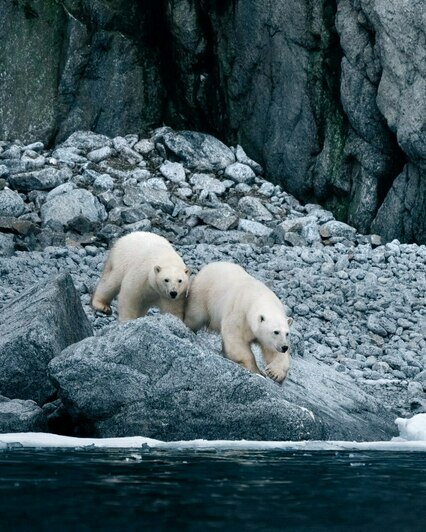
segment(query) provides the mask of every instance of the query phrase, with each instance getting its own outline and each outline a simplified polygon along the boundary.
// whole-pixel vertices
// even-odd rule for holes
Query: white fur
[[[158,307],[163,312],[168,312],[183,319],[184,304],[189,282],[188,270],[183,261],[168,241],[163,237],[147,232],[134,232],[119,239],[112,249],[106,261],[102,275],[92,299],[92,305],[94,309],[109,314],[111,313],[110,303],[118,293],[118,312],[120,321],[134,319],[145,315],[149,308]],[[178,293],[174,300],[170,295],[174,292]]]
[[[256,373],[261,373],[256,363],[250,344],[255,342],[260,345],[266,366],[266,374],[280,383],[285,379],[290,365],[290,357],[288,349],[288,334],[292,319],[287,317],[282,304],[272,291],[261,282],[251,276],[241,267],[232,263],[219,262],[206,265],[195,277],[191,284],[185,312],[185,322],[194,332],[205,326],[222,334],[224,354],[230,359]],[[286,352],[281,351],[286,348]]]

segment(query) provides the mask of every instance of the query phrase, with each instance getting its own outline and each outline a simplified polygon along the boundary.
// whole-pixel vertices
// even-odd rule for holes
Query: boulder
[[[43,411],[33,400],[24,400],[16,399],[12,400],[0,395],[0,433],[21,432],[42,432],[47,430],[47,420]]]
[[[197,215],[202,221],[206,224],[222,231],[226,231],[236,227],[238,223],[238,216],[228,206],[224,207],[204,209]]]
[[[163,190],[149,186],[129,186],[125,187],[123,200],[125,205],[132,207],[136,207],[146,203],[156,209],[160,209],[163,211],[171,214],[173,212],[174,206],[170,199],[170,196],[167,190]]]
[[[106,147],[111,147],[112,143],[111,139],[105,135],[95,133],[91,131],[77,131],[72,134],[62,143],[62,147],[67,148],[73,148],[87,152],[91,152]]]
[[[34,286],[17,297],[1,309],[0,318],[0,394],[11,398],[30,399],[41,405],[54,393],[54,388],[46,375],[46,369],[50,360],[56,356],[66,347],[92,334],[92,330],[81,304],[69,274],[63,274]]]
[[[73,176],[70,169],[66,168],[59,170],[55,168],[50,168],[48,167],[40,170],[15,174],[9,177],[10,185],[14,188],[25,192],[35,190],[50,190],[62,184]]]
[[[63,193],[48,199],[41,209],[41,218],[44,225],[58,224],[64,227],[70,225],[76,219],[85,218],[91,224],[95,224],[105,221],[107,217],[106,209],[93,194],[87,190],[83,189],[75,189],[71,190],[67,190]]]
[[[166,440],[203,438],[212,439],[237,439],[296,440],[321,437],[322,425],[308,411],[281,398],[280,388],[263,378],[250,373],[231,362],[197,344],[195,335],[174,317],[166,316],[145,318],[111,327],[104,336],[88,339],[65,350],[49,364],[49,370],[52,380],[57,386],[60,398],[76,424],[85,425],[88,432],[102,437],[139,435]]]
[[[323,439],[387,439],[395,432],[392,413],[388,412],[371,397],[358,389],[351,379],[342,376],[330,367],[320,364],[313,359],[294,359],[289,379],[281,387],[269,380],[253,374],[221,356],[216,342],[207,341],[204,334],[196,335],[187,329],[183,323],[169,315],[143,318],[108,328],[102,336],[88,338],[67,348],[49,364],[49,373],[58,390],[59,396],[78,429],[89,435],[108,437],[139,435],[171,441],[200,438],[213,439],[286,440]]]
[[[210,135],[192,131],[183,131],[177,132],[168,130],[156,140],[162,142],[170,154],[178,160],[183,162],[188,168],[200,171],[212,172],[222,170],[235,161],[235,157],[232,151],[224,144],[216,138]]]

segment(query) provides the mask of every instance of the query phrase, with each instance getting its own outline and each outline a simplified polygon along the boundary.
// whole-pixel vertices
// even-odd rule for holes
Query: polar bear
[[[105,263],[102,275],[91,301],[92,306],[95,310],[111,315],[110,303],[118,293],[118,315],[120,321],[131,320],[145,315],[150,307],[158,307],[161,312],[167,312],[176,316],[183,320],[185,299],[187,294],[189,279],[189,270],[172,246],[165,238],[148,232],[134,232],[119,239],[113,247]]]
[[[221,333],[224,353],[227,357],[253,372],[261,374],[250,346],[254,342],[259,343],[266,366],[266,374],[274,380],[281,383],[286,377],[290,364],[290,359],[288,339],[289,329],[293,322],[292,318],[288,318],[282,304],[272,291],[236,264],[224,262],[216,262],[206,266],[196,275],[191,284],[185,310],[185,324],[195,332],[205,326],[210,329]]]

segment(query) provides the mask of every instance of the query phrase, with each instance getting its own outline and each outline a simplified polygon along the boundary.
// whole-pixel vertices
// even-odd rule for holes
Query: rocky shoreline
[[[323,438],[384,439],[393,433],[392,419],[426,411],[425,270],[426,246],[381,242],[379,235],[361,235],[316,204],[301,205],[296,199],[262,178],[262,167],[248,158],[241,147],[229,148],[209,135],[159,128],[148,140],[132,135],[112,139],[88,132],[76,132],[61,145],[47,150],[41,142],[30,144],[0,142],[0,330],[0,358],[4,368],[10,363],[11,326],[19,317],[30,331],[37,305],[32,294],[22,295],[33,285],[57,287],[51,276],[70,273],[79,297],[62,310],[79,316],[79,299],[87,317],[81,316],[83,334],[56,344],[39,368],[52,389],[42,397],[34,392],[22,395],[22,381],[15,391],[2,382],[0,394],[14,400],[0,402],[0,431],[13,431],[10,412],[33,411],[40,419],[39,430],[77,431],[101,435],[131,435],[146,430],[145,436],[175,439],[189,437],[249,438],[272,439],[302,439]],[[118,328],[114,317],[95,316],[89,306],[90,297],[101,270],[107,249],[115,238],[133,230],[150,230],[169,238],[194,272],[211,260],[230,260],[238,263],[273,289],[286,305],[296,324],[293,334],[293,370],[282,388],[251,375],[220,357],[220,346],[217,337],[205,333],[194,337],[168,317],[155,316]],[[122,342],[128,329],[144,343],[144,327],[156,327],[170,344],[186,340],[186,351],[201,361],[190,377],[185,370],[185,358],[178,353],[177,377],[165,380],[163,388],[148,381],[160,354],[144,346],[147,367],[135,362],[126,350],[128,371],[138,382],[133,397],[100,413],[87,409],[87,389],[117,394],[112,373],[102,372],[107,363],[101,357],[91,369],[103,382],[96,387],[78,362],[74,379],[69,377],[66,360],[75,360],[86,344],[95,352],[103,342]],[[185,406],[209,394],[217,400],[217,418],[210,433],[202,420],[211,418],[214,405],[202,405],[199,424],[188,421],[198,416],[195,407],[190,416],[183,415]],[[240,433],[225,422],[226,404],[239,414]],[[181,390],[198,390],[193,398],[182,392],[180,401],[160,401],[161,393],[168,397]],[[271,402],[283,405],[272,409],[271,419],[256,429],[256,420],[265,418]],[[12,367],[10,374],[28,380],[34,375]],[[149,422],[153,417],[164,421],[163,429]],[[250,421],[247,413],[255,404],[257,415]],[[70,277],[65,288],[63,293],[74,293]],[[206,390],[204,380],[212,374],[217,375]],[[20,298],[24,299],[21,310],[11,312]],[[222,374],[232,375],[224,390]],[[47,365],[53,357],[49,372],[55,386],[47,378]],[[92,326],[96,337],[74,343],[91,334]],[[301,412],[300,408],[313,412],[314,418]],[[46,337],[53,334],[46,324]],[[163,360],[166,375],[169,361]],[[286,433],[286,423],[294,428]],[[17,330],[16,338],[26,336]]]

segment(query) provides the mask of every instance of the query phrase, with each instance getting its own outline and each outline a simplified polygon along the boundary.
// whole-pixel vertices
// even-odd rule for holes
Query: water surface
[[[324,452],[186,451],[81,449],[77,450],[36,450],[15,449],[0,451],[0,530],[6,530],[185,530],[253,530],[344,531],[349,530],[426,531],[426,453],[388,452]]]

